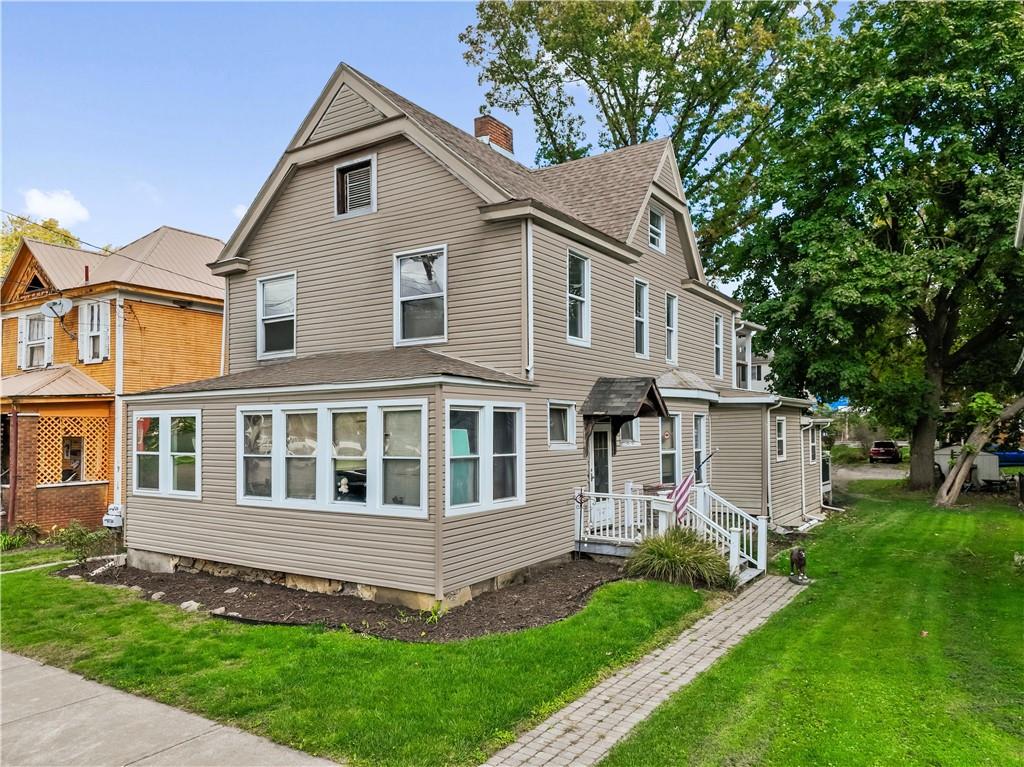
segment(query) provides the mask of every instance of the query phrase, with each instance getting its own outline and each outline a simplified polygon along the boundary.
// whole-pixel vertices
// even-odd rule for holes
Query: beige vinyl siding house
[[[185,560],[281,573],[297,585],[321,578],[317,588],[350,588],[363,595],[422,607],[442,598],[456,604],[520,571],[581,551],[579,497],[650,496],[680,480],[704,458],[703,480],[754,515],[769,513],[763,418],[772,396],[734,389],[734,336],[742,306],[706,284],[670,142],[661,140],[550,168],[531,170],[510,159],[510,132],[491,118],[476,123],[497,135],[468,135],[344,64],[335,73],[212,269],[227,281],[226,360],[224,376],[132,397],[127,415],[134,435],[184,416],[200,419],[200,494],[129,492],[125,537],[133,563],[170,569]],[[178,454],[150,435],[171,480]],[[777,476],[779,499],[794,491],[789,472]],[[799,429],[800,407],[792,402],[794,428]]]

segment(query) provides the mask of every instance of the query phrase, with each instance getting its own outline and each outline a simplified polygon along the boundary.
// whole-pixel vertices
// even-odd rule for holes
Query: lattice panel
[[[40,416],[38,424],[38,434],[37,449],[38,453],[37,480],[39,484],[60,483],[62,478],[64,437],[83,437],[84,463],[84,480],[108,480],[108,419],[99,417]]]

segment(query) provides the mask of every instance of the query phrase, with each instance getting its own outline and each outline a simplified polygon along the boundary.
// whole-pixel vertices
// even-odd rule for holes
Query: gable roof
[[[5,398],[59,396],[101,396],[113,393],[94,379],[70,365],[58,365],[43,369],[23,372],[2,378],[2,393]]]
[[[218,239],[167,226],[162,227],[109,254],[53,244],[30,238],[23,238],[23,245],[35,259],[46,279],[56,291],[114,282],[219,300],[224,298],[223,279],[210,273],[207,263],[218,255],[224,243]],[[8,275],[15,265],[16,257],[8,267]],[[89,267],[89,281],[85,280],[85,267]]]
[[[629,419],[641,416],[658,416],[668,418],[669,414],[654,377],[601,377],[595,381],[582,407],[582,414],[586,417]]]

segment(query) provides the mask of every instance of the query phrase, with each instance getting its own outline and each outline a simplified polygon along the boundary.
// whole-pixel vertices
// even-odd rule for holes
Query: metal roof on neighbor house
[[[385,382],[436,376],[449,376],[522,386],[528,382],[510,375],[478,365],[462,361],[427,349],[409,347],[365,351],[328,353],[265,365],[261,367],[214,378],[185,383],[148,391],[142,394],[182,393],[316,385],[345,384],[380,381]]]
[[[36,397],[93,396],[112,395],[111,391],[94,379],[70,365],[58,365],[42,369],[29,371],[3,377],[0,381],[0,396],[5,398]]]
[[[64,290],[109,282],[116,282],[223,301],[224,296],[224,280],[211,274],[206,264],[216,259],[224,244],[218,239],[166,226],[162,227],[109,254],[56,245],[29,238],[23,241],[57,290]],[[85,281],[85,266],[89,267],[89,282]]]

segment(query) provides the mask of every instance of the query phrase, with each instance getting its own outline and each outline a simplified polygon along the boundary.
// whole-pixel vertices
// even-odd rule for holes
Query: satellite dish
[[[70,298],[62,298],[46,302],[42,307],[41,311],[44,316],[55,318],[60,318],[66,315],[71,309],[73,304]]]

